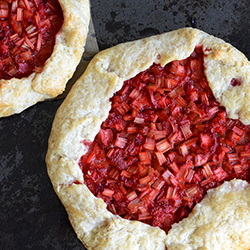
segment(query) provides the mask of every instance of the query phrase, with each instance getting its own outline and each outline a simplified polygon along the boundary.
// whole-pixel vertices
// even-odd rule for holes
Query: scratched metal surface
[[[44,160],[47,148],[47,143],[52,122],[56,111],[63,99],[56,100],[39,103],[18,115],[0,119],[0,249],[16,250],[31,249],[63,249],[84,250],[85,248],[77,238],[68,220],[66,212],[54,192],[46,172],[46,166]],[[221,0],[214,1],[210,0],[180,0],[176,1],[160,0],[91,0],[92,17],[100,50],[110,47],[119,43],[133,40],[187,26],[197,27],[211,34],[219,37],[231,43],[244,53],[250,58],[249,44],[250,38],[250,4],[248,0],[243,1]]]

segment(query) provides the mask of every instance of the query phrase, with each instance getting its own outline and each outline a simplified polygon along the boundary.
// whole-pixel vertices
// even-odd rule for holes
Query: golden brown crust
[[[57,112],[53,125],[49,141],[49,146],[46,161],[48,168],[48,172],[55,190],[67,210],[71,222],[80,240],[90,249],[165,249],[168,237],[163,230],[138,222],[128,221],[112,214],[106,210],[106,204],[100,199],[95,197],[83,183],[83,175],[78,165],[79,157],[87,152],[87,147],[81,142],[86,141],[92,141],[99,130],[101,123],[107,118],[110,107],[109,99],[116,91],[120,89],[124,81],[147,69],[154,62],[164,65],[173,60],[184,59],[192,53],[196,45],[202,45],[206,54],[205,65],[207,78],[216,97],[226,108],[229,114],[234,118],[238,113],[245,124],[250,122],[245,103],[235,99],[228,100],[229,96],[238,91],[243,87],[247,89],[249,83],[248,78],[249,62],[240,52],[220,39],[216,38],[196,29],[186,28],[129,43],[118,45],[110,49],[100,52],[90,63],[86,71],[73,87],[69,94]],[[242,78],[242,86],[233,87],[230,83],[232,78]],[[245,64],[245,69],[238,68]],[[250,212],[250,204],[246,207]],[[203,247],[199,249],[209,249]]]
[[[90,11],[89,0],[76,0],[72,1],[66,0],[59,0],[62,10],[63,10],[64,22],[60,30],[56,36],[56,40],[53,52],[50,58],[46,61],[42,73],[33,73],[29,76],[21,79],[13,78],[9,80],[0,80],[0,117],[8,116],[12,114],[21,112],[28,107],[40,101],[50,98],[56,97],[64,91],[67,82],[72,76],[81,58],[83,51],[88,31],[88,27],[90,18]]]

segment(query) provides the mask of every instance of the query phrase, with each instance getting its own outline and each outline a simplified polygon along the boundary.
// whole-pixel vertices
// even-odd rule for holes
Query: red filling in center
[[[159,227],[168,232],[172,224],[179,221],[190,213],[195,204],[202,200],[207,190],[222,184],[226,180],[237,178],[249,180],[250,152],[250,128],[239,121],[228,118],[225,109],[215,100],[204,74],[203,57],[202,47],[197,47],[190,57],[184,60],[171,62],[164,67],[154,64],[150,68],[124,83],[123,87],[111,98],[112,106],[109,116],[102,124],[100,131],[91,145],[87,154],[82,157],[79,164],[84,174],[85,183],[95,196],[102,198],[107,204],[107,208],[113,213],[128,219],[137,220]]]
[[[11,79],[12,77],[19,78],[26,77],[33,72],[41,72],[45,62],[49,58],[52,53],[55,42],[55,36],[62,25],[63,21],[63,14],[60,6],[57,0],[0,0],[0,79]]]

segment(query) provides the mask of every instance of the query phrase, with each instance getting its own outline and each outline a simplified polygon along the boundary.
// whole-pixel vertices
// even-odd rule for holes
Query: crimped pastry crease
[[[71,1],[67,0],[59,0],[59,2],[63,12],[64,20],[63,25],[57,34],[53,52],[45,63],[42,73],[32,73],[30,76],[19,79],[15,78],[8,80],[0,80],[0,117],[8,116],[15,113],[18,113],[40,101],[47,99],[56,97],[64,91],[67,82],[72,76],[81,58],[83,52],[88,31],[88,27],[90,18],[90,11],[89,0],[75,0]]]
[[[196,29],[186,28],[136,41],[122,44],[103,51],[93,58],[85,72],[73,87],[56,114],[51,133],[46,161],[50,178],[55,190],[69,214],[69,218],[80,240],[85,244],[88,249],[139,249],[143,250],[164,249],[171,244],[171,229],[168,235],[162,230],[139,222],[129,221],[114,215],[107,211],[105,203],[100,199],[95,197],[84,184],[84,177],[78,165],[79,158],[89,150],[83,142],[91,142],[99,131],[101,123],[107,118],[110,108],[109,98],[122,87],[123,82],[131,78],[150,67],[154,62],[164,65],[174,60],[180,60],[188,57],[197,45],[203,45],[205,55],[205,73],[211,88],[217,100],[226,107],[228,114],[231,118],[240,118],[243,123],[250,124],[249,108],[247,103],[249,92],[249,78],[250,64],[244,55],[229,44],[220,39],[216,38]],[[246,249],[237,245],[231,245],[224,248],[209,248],[205,244],[196,249]],[[241,80],[242,85],[234,87],[230,84],[233,78]],[[187,249],[195,249],[190,239],[187,243]],[[201,209],[199,204],[194,210],[199,214]],[[250,203],[246,204],[245,209],[250,213]],[[209,202],[213,206],[213,199],[203,198]],[[227,209],[234,211],[234,205]],[[231,188],[232,195],[236,190]],[[250,194],[249,187],[245,192]],[[233,181],[230,185],[235,186]],[[173,227],[178,228],[179,224]],[[193,237],[191,232],[189,237]]]

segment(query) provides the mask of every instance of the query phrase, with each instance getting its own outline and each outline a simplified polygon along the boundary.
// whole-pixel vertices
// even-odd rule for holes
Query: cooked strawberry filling
[[[123,87],[111,98],[112,106],[108,118],[102,123],[100,131],[89,147],[89,151],[81,157],[79,164],[83,172],[85,183],[95,196],[102,198],[107,204],[108,210],[127,219],[138,220],[159,227],[168,232],[172,224],[179,221],[190,213],[195,204],[201,201],[208,190],[222,184],[226,180],[237,178],[249,180],[250,154],[250,127],[244,125],[238,120],[233,120],[228,117],[224,108],[215,99],[208,84],[204,72],[202,47],[197,47],[188,59],[170,62],[164,67],[154,64],[147,70],[140,73],[132,79],[125,81]],[[233,81],[234,85],[238,85],[238,81]]]
[[[6,79],[27,77],[29,75],[33,72],[41,72],[45,62],[51,55],[55,44],[55,37],[63,22],[63,16],[61,8],[57,0],[0,0],[0,75],[0,79]]]

